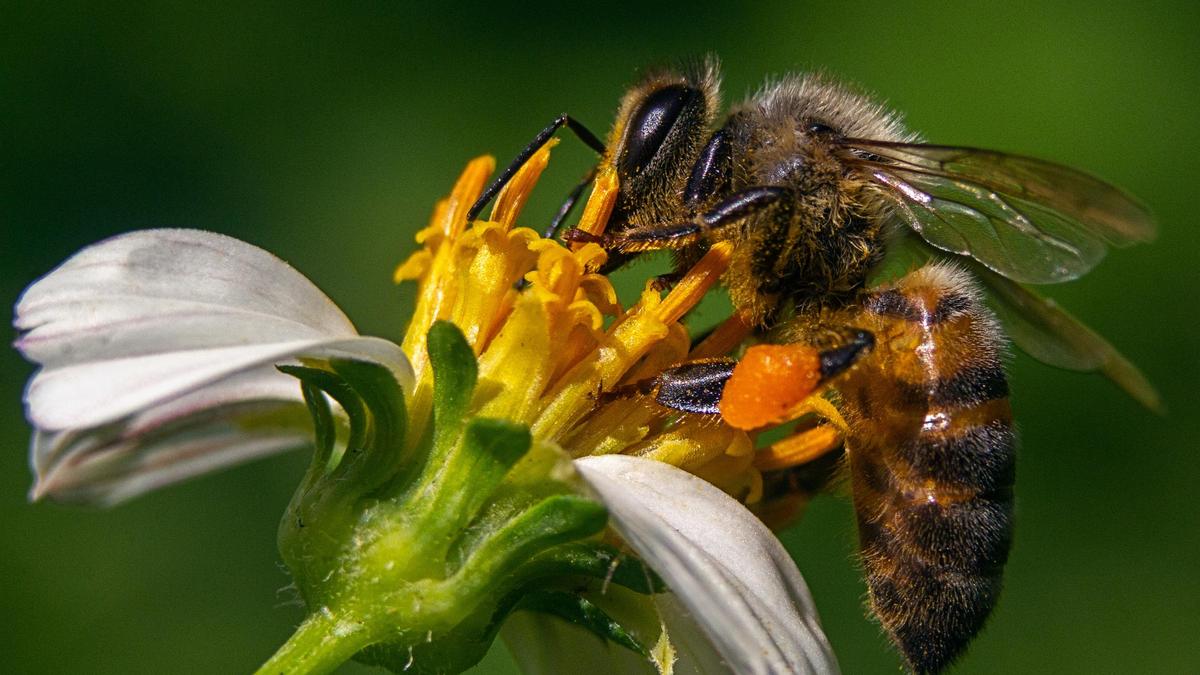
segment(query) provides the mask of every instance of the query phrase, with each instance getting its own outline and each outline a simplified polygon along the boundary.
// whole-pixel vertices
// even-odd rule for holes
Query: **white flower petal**
[[[266,251],[224,235],[194,230],[163,229],[134,232],[108,239],[81,250],[26,290],[16,306],[15,326],[22,334],[16,345],[30,359],[49,368],[90,361],[197,348],[206,348],[357,335],[352,324],[318,288],[287,264]]]
[[[702,625],[696,621],[677,596],[673,592],[653,596],[667,629],[669,638],[677,658],[674,668],[674,675],[728,675],[736,673],[721,656]]]
[[[341,311],[309,281],[277,257],[248,244],[219,234],[188,230],[150,230],[113,238],[84,249],[27,289],[16,309],[17,349],[41,367],[28,384],[25,400],[27,416],[36,429],[30,457],[38,480],[32,494],[111,503],[162,485],[261,455],[306,445],[312,437],[297,381],[274,370],[274,364],[304,358],[352,358],[389,366],[403,388],[412,389],[413,371],[398,346],[383,339],[359,336]]]
[[[35,431],[31,448],[37,481],[30,498],[53,496],[56,500],[112,505],[156,488],[254,458],[312,444],[311,424],[297,394],[280,392],[278,399],[250,400],[240,381],[229,386],[215,385],[196,392],[197,398],[204,398],[220,387],[238,399],[227,404],[206,406],[201,413],[195,412],[192,396],[180,398],[114,425],[78,431],[47,432]]]
[[[317,358],[330,356],[365,359],[391,365],[404,387],[410,387],[412,376],[399,346],[379,338],[353,337],[335,339],[292,341],[243,346],[185,350],[75,364],[56,368],[44,368],[31,380],[26,392],[27,417],[37,428],[52,431],[105,424],[234,374],[266,364],[289,361],[301,357]]]
[[[574,466],[607,506],[612,522],[632,548],[664,579],[735,673],[837,673],[835,657],[820,627],[813,601],[794,563],[772,533],[743,506],[703,480],[667,464],[631,456],[613,455],[578,459]]]

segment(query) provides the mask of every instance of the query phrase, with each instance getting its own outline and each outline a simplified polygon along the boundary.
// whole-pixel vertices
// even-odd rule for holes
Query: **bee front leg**
[[[606,153],[606,146],[598,137],[575,119],[564,113],[554,120],[537,134],[534,138],[516,157],[493,183],[487,188],[470,209],[467,216],[467,222],[476,220],[484,208],[508,183],[522,166],[564,126],[574,133],[578,138],[600,155]],[[591,179],[590,174],[587,181],[578,189],[580,193]],[[569,202],[573,205],[574,201]]]
[[[549,239],[555,237],[587,187],[592,184],[596,177],[597,167],[592,167],[583,178],[570,192],[543,233],[543,238]]]
[[[656,250],[684,248],[699,242],[711,231],[737,222],[772,207],[790,195],[791,189],[775,186],[759,186],[736,192],[723,199],[712,208],[690,221],[628,228],[619,232],[596,235],[577,229],[568,230],[563,237],[565,241],[577,243],[596,243],[607,250],[625,254]]]

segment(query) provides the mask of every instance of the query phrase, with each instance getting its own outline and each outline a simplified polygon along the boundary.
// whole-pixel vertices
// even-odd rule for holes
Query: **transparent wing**
[[[1032,356],[1045,363],[1067,369],[1101,373],[1145,407],[1160,414],[1166,413],[1159,393],[1138,368],[1101,336],[1082,323],[1051,299],[1042,297],[1020,284],[982,268],[974,270],[984,284],[996,313],[1017,345]]]
[[[1003,276],[1024,283],[1054,283],[1076,279],[1096,265],[1110,246],[1122,246],[1154,238],[1156,226],[1147,209],[1127,193],[1081,171],[1036,159],[971,148],[845,139],[842,145],[858,151],[855,161],[881,188],[881,194],[895,205],[897,215],[930,244],[949,252],[972,257]]]
[[[1148,409],[1162,414],[1164,407],[1160,395],[1136,366],[1118,352],[1116,348],[1053,301],[966,258],[956,259],[969,268],[981,282],[991,304],[1009,336],[1020,349],[1041,362],[1065,369],[1087,372],[1099,372]],[[902,233],[889,246],[887,255],[868,283],[874,285],[890,282],[934,260],[948,257],[909,233]]]

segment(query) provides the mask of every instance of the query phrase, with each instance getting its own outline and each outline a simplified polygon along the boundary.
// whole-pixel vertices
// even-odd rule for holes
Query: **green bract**
[[[582,496],[569,462],[556,447],[534,444],[527,428],[509,421],[472,416],[470,406],[478,372],[474,354],[459,329],[448,322],[437,322],[428,333],[428,353],[434,372],[432,424],[410,425],[430,430],[419,439],[407,438],[410,421],[402,389],[387,368],[361,361],[339,360],[280,368],[300,380],[315,425],[316,445],[313,460],[282,521],[278,547],[311,614],[289,642],[259,672],[324,672],[352,655],[360,661],[414,673],[462,671],[484,656],[505,617],[517,607],[553,613],[645,655],[648,650],[597,606],[574,590],[582,579],[610,581],[643,593],[653,591],[649,573],[637,562],[623,559],[598,537],[607,522],[603,505]],[[327,399],[337,401],[349,420],[341,430]]]

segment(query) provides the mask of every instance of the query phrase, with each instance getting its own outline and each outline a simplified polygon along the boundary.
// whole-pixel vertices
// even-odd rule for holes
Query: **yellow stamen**
[[[713,358],[729,354],[751,334],[752,328],[745,315],[740,312],[736,312],[724,321],[703,341],[693,349],[689,355],[691,359]]]
[[[594,187],[576,229],[595,235],[602,234],[615,203],[618,192],[618,182],[615,170],[611,165],[606,164],[600,168],[594,181]],[[573,244],[572,249],[578,249],[581,245]]]
[[[712,418],[686,415],[660,407],[646,396],[604,397],[618,385],[655,377],[664,369],[698,354],[717,356],[730,353],[751,330],[743,318],[733,317],[693,351],[681,319],[716,285],[729,264],[731,245],[716,243],[665,297],[648,285],[636,303],[624,312],[608,279],[594,272],[606,263],[607,252],[595,244],[563,246],[515,223],[548,162],[552,143],[536,152],[498,196],[491,220],[465,224],[465,213],[482,191],[495,164],[486,156],[470,163],[449,197],[438,204],[430,223],[416,238],[423,247],[396,270],[396,281],[415,280],[419,285],[416,312],[403,343],[418,377],[410,407],[415,424],[425,424],[431,400],[431,380],[425,348],[425,334],[434,321],[447,318],[460,327],[478,356],[479,376],[471,414],[504,418],[528,425],[538,444],[557,445],[574,457],[618,452],[638,454],[675,464],[750,502],[761,498],[762,482],[751,437]],[[578,227],[593,234],[602,233],[617,197],[618,185],[612,166],[601,168]],[[523,278],[528,285],[519,291],[514,285]],[[410,437],[419,438],[422,429],[414,429]]]
[[[497,197],[491,215],[491,220],[500,224],[506,229],[512,229],[519,214],[549,161],[550,150],[560,142],[556,138],[550,140],[531,157],[503,189]]]
[[[712,246],[699,262],[689,270],[685,276],[672,290],[658,308],[658,315],[663,322],[675,322],[682,318],[686,312],[695,307],[707,292],[719,281],[721,276],[728,268],[732,250],[732,244],[726,240]]]

